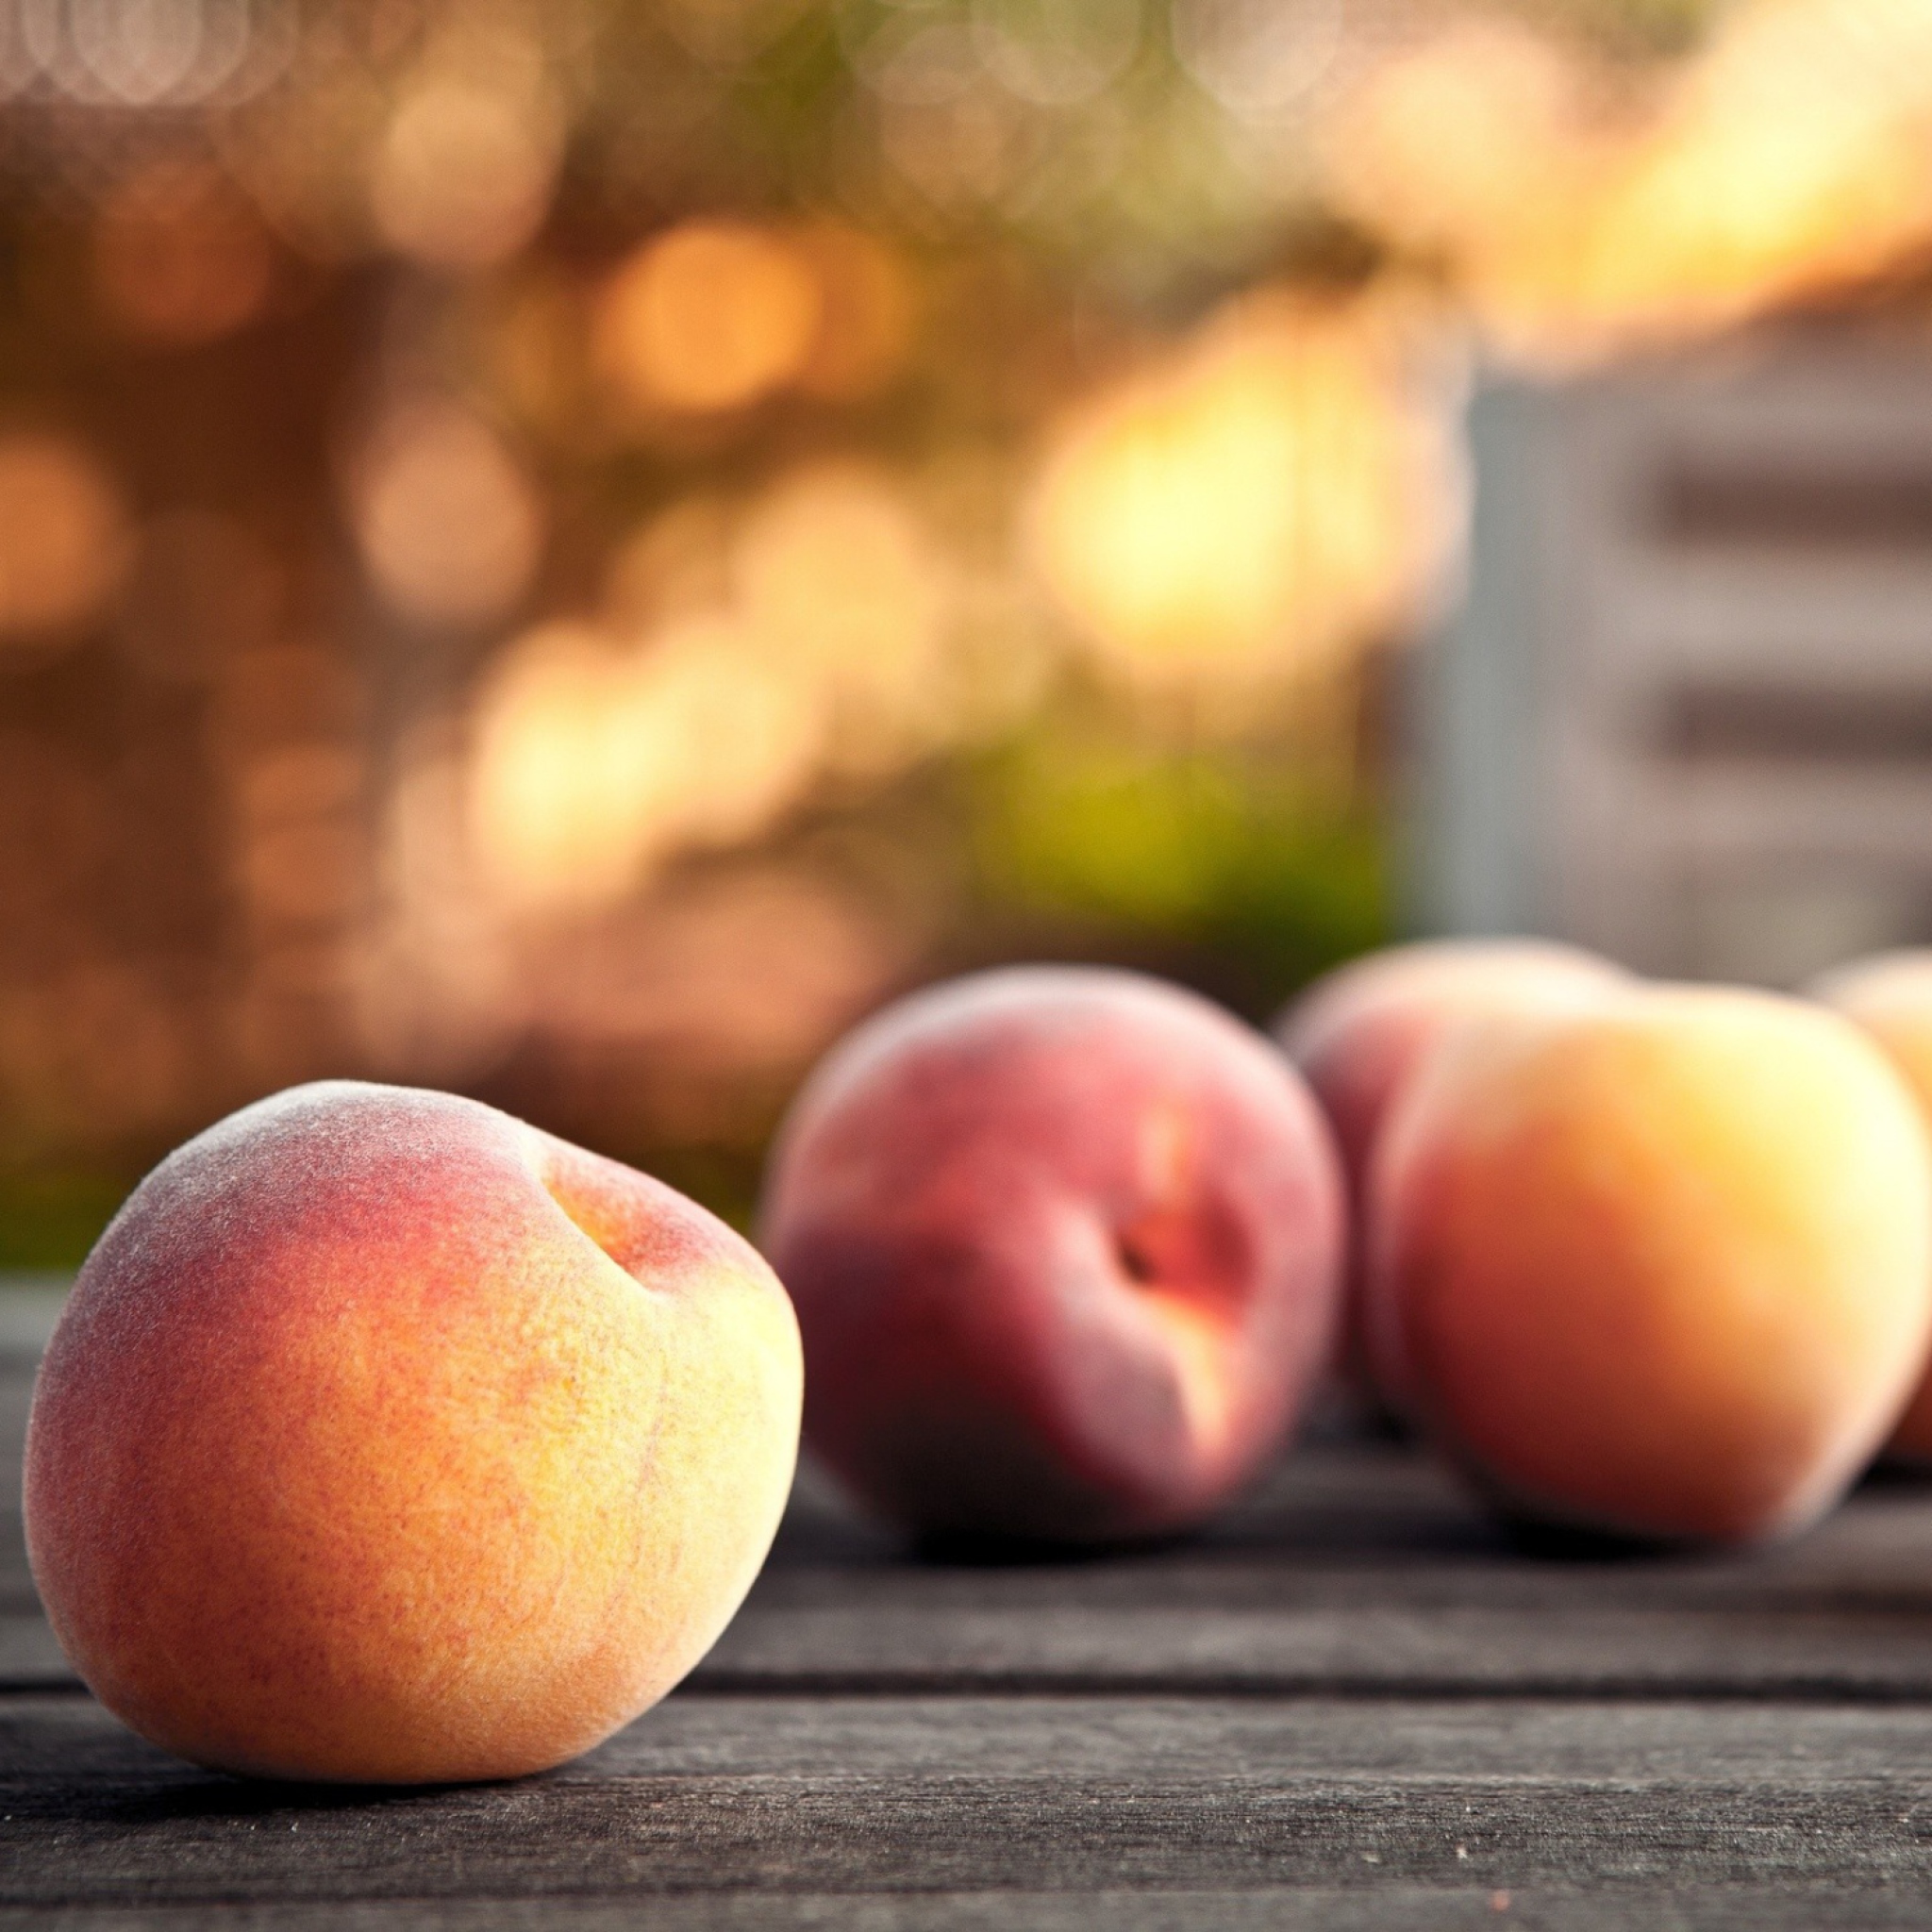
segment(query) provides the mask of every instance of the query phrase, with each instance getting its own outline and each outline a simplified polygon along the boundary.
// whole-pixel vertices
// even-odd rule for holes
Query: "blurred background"
[[[147,1163],[223,1111],[291,1081],[343,1073],[458,1088],[658,1173],[743,1223],[767,1134],[805,1067],[855,1018],[922,979],[1014,957],[1114,959],[1174,974],[1259,1019],[1319,969],[1405,930],[1565,932],[1653,969],[1790,981],[1843,952],[1932,932],[1932,0],[0,0],[0,1267],[70,1265]]]

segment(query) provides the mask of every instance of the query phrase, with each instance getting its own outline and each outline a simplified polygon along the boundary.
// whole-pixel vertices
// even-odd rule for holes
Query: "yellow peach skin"
[[[1555,941],[1510,939],[1419,941],[1377,951],[1350,961],[1315,980],[1284,1009],[1273,1025],[1275,1037],[1313,1087],[1334,1128],[1355,1183],[1369,1158],[1375,1132],[1406,1082],[1446,1029],[1461,1021],[1524,1006],[1571,1001],[1628,981],[1624,970],[1596,955]]]
[[[137,1190],[86,1263],[42,1365],[31,1416],[25,1481],[27,1540],[36,1580],[63,1647],[102,1702],[152,1740],[200,1763],[246,1774],[350,1781],[435,1781],[507,1777],[556,1764],[593,1744],[661,1696],[708,1648],[741,1601],[774,1537],[795,1460],[803,1372],[787,1295],[749,1244],[672,1190],[476,1104],[446,1095],[343,1082],[297,1089],[236,1114],[174,1154]]]
[[[1919,1375],[1932,1325],[1932,1182],[1925,1134],[1907,1090],[1877,1050],[1843,1019],[1805,1003],[1744,991],[1664,987],[1607,995],[1584,1009],[1493,1018],[1457,1033],[1426,1066],[1389,1124],[1371,1175],[1369,1337],[1379,1374],[1405,1391],[1430,1433],[1519,1514],[1663,1539],[1749,1541],[1793,1531],[1827,1509],[1885,1438]]]
[[[1899,949],[1853,961],[1819,978],[1808,990],[1812,996],[1836,1008],[1872,1036],[1904,1076],[1928,1123],[1932,1123],[1932,949]],[[1932,1375],[1924,1376],[1886,1447],[1890,1455],[1915,1461],[1932,1461]]]
[[[1623,968],[1579,948],[1541,940],[1497,938],[1424,941],[1388,947],[1346,963],[1315,980],[1276,1017],[1272,1032],[1311,1087],[1328,1120],[1342,1161],[1351,1221],[1350,1257],[1341,1341],[1341,1368],[1352,1381],[1370,1377],[1361,1330],[1365,1192],[1375,1140],[1407,1082],[1452,1027],[1488,1014],[1581,1000],[1629,979]]]

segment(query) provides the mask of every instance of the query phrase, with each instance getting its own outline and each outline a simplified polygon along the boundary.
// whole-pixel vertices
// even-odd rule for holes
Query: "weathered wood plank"
[[[1239,1892],[1189,1890],[1085,1892],[1008,1890],[973,1892],[841,1893],[691,1893],[588,1898],[558,1894],[490,1901],[423,1898],[263,1905],[203,1902],[178,1906],[0,1908],[0,1925],[42,1932],[1506,1932],[1512,1924],[1547,1932],[1924,1932],[1927,1901],[1913,1890],[1807,1885],[1641,1888],[1609,1893],[1539,1887],[1505,1895],[1478,1888],[1453,1890],[1383,1883]]]
[[[1896,1784],[1923,1815],[1893,1821],[1932,1836],[1932,1711],[1923,1708],[1500,1699],[1389,1700],[1088,1696],[704,1696],[679,1691],[596,1750],[546,1776],[455,1795],[515,1794],[624,1778],[838,1779],[901,1775],[1116,1779],[1143,1775],[1179,1785],[1253,1776],[1432,1782],[1530,1776],[1559,1783],[1808,1790],[1836,1784]],[[65,1778],[78,1793],[199,1789],[198,1804],[232,1799],[247,1816],[284,1803],[408,1814],[440,1802],[436,1793],[399,1793],[388,1807],[361,1793],[254,1784],[208,1775],[143,1742],[85,1695],[31,1694],[0,1703],[0,1783]]]
[[[929,1690],[1072,1689],[1292,1694],[1320,1690],[1375,1697],[1474,1694],[1932,1701],[1932,1631],[1923,1620],[1630,1609],[1591,1612],[1563,1609],[1184,1611],[1059,1609],[919,1613],[856,1607],[836,1612],[788,1612],[759,1606],[746,1610],[691,1679],[699,1690],[865,1689]]]
[[[1922,1619],[1650,1610],[1284,1610],[1250,1612],[998,1608],[925,1614],[907,1607],[793,1612],[752,1603],[690,1680],[693,1692],[1087,1692],[1299,1695],[1325,1690],[1358,1697],[1486,1695],[1932,1703],[1932,1631]],[[0,1692],[71,1687],[77,1682],[42,1618],[0,1618]]]
[[[1541,1887],[1510,1894],[1377,1883],[1373,1886],[1239,1892],[1192,1890],[1086,1892],[1011,1890],[981,1892],[678,1894],[605,1898],[548,1894],[535,1899],[480,1901],[418,1898],[262,1906],[203,1902],[178,1907],[0,1909],[0,1925],[49,1932],[174,1932],[205,1926],[218,1932],[774,1932],[774,1928],[837,1932],[1506,1932],[1512,1924],[1547,1932],[1924,1932],[1927,1901],[1912,1891],[1803,1885],[1712,1887],[1581,1892]]]
[[[1932,1899],[1932,1713],[1664,1706],[1397,1705],[1109,1700],[675,1699],[599,1752],[555,1775],[495,1788],[381,1795],[239,1784],[180,1767],[129,1738],[85,1699],[16,1699],[0,1717],[0,1904],[23,1910],[321,1901],[691,1895],[1141,1891],[1433,1891],[1448,1901],[1591,1889],[1628,1904],[1688,1887],[1730,1891],[1790,1883],[1824,1898]]]

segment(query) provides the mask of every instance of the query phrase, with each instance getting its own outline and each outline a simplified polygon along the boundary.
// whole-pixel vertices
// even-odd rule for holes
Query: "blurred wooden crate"
[[[1500,382],[1479,390],[1469,418],[1475,491],[1469,578],[1462,606],[1418,668],[1413,850],[1420,922],[1437,931],[1543,931],[1596,946],[1650,972],[1791,983],[1840,958],[1880,945],[1932,940],[1932,341],[1826,326],[1767,335],[1559,383]]]

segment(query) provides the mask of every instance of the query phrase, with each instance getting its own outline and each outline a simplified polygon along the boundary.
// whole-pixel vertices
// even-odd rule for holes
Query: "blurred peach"
[[[1851,961],[1819,977],[1807,989],[1812,996],[1838,1010],[1865,1030],[1882,1048],[1904,1077],[1928,1122],[1932,1124],[1932,949],[1899,949]],[[1915,1459],[1932,1460],[1932,1375],[1923,1380],[1887,1446],[1890,1453]]]
[[[1276,1017],[1273,1030],[1323,1105],[1341,1157],[1352,1220],[1350,1291],[1342,1342],[1344,1370],[1357,1380],[1369,1374],[1360,1333],[1367,1179],[1377,1135],[1402,1091],[1430,1053],[1455,1025],[1475,1016],[1586,999],[1625,978],[1621,969],[1589,952],[1549,941],[1499,939],[1423,941],[1388,948],[1343,965],[1315,981]]]
[[[1197,995],[1126,972],[1035,966],[978,974],[916,994],[860,1027],[819,1067],[793,1106],[775,1145],[760,1211],[761,1240],[797,1302],[808,1363],[808,1440],[859,1497],[913,1528],[1094,1541],[1198,1524],[1278,1447],[1331,1341],[1341,1262],[1341,1199],[1329,1139],[1297,1075],[1260,1039]]]
[[[1912,1096],[1875,1046],[1848,1022],[1812,1004],[1743,990],[1636,986],[1575,1007],[1478,1019],[1454,1032],[1420,1072],[1381,1135],[1371,1177],[1368,1333],[1376,1375],[1485,1489],[1519,1516],[1650,1538],[1746,1541],[1795,1532],[1828,1509],[1887,1437],[1923,1371],[1932,1321],[1932,1154]]]

